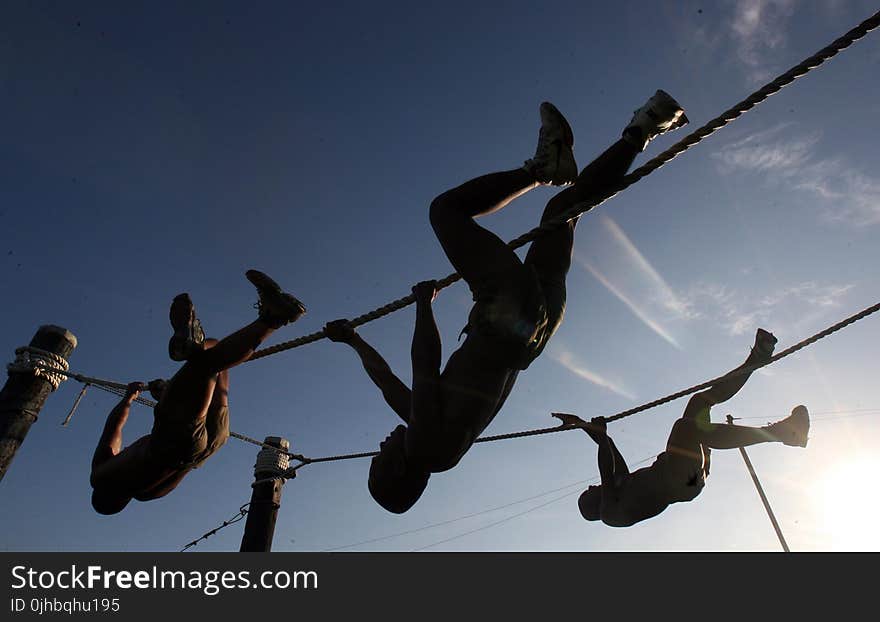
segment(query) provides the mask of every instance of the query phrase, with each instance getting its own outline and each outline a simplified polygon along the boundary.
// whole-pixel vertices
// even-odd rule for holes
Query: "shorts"
[[[206,419],[199,421],[176,420],[163,417],[161,400],[154,409],[154,423],[151,435],[151,452],[164,464],[170,467],[182,469],[197,468],[225,444],[229,437],[229,408],[225,406],[212,413],[210,409]]]
[[[535,269],[529,265],[520,265],[513,269],[487,277],[480,282],[471,284],[474,304],[463,332],[478,334],[483,342],[489,343],[486,348],[488,357],[498,365],[515,369],[526,369],[543,349],[558,324],[550,322],[545,295]]]
[[[669,502],[684,502],[691,501],[699,495],[705,485],[705,476],[702,461],[668,452],[662,452],[652,466],[660,472],[663,485],[668,495]]]

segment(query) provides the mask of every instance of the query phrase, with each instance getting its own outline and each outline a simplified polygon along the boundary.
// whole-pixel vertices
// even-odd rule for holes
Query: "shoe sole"
[[[562,147],[568,150],[572,154],[573,169],[566,175],[558,176],[553,176],[550,180],[551,185],[560,186],[570,184],[574,182],[578,174],[577,166],[574,162],[573,152],[574,142],[574,136],[572,128],[563,114],[551,102],[542,102],[541,107],[542,117],[545,115],[554,117],[555,122],[561,127],[563,132],[562,143]],[[559,173],[561,157],[557,154],[556,169]]]
[[[246,277],[257,289],[260,294],[264,293],[280,302],[282,306],[287,306],[292,302],[297,308],[300,314],[305,314],[307,310],[301,302],[289,293],[285,293],[277,283],[267,275],[257,270],[247,270]]]
[[[543,102],[541,105],[542,110],[548,110],[550,114],[555,117],[559,124],[563,128],[564,140],[564,145],[570,149],[573,149],[574,145],[574,137],[572,128],[563,114],[550,102]]]
[[[280,286],[272,279],[267,275],[257,270],[252,270],[246,271],[246,278],[258,289],[263,289],[272,290],[277,292],[281,292]]]

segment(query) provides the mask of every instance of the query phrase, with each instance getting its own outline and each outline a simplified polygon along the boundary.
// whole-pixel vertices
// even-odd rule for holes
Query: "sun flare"
[[[829,533],[834,550],[849,551],[880,551],[880,533],[877,529],[877,517],[880,513],[880,491],[876,485],[880,476],[880,458],[872,456],[859,455],[829,471],[819,483],[817,499],[820,504],[819,510],[824,522],[824,529]]]

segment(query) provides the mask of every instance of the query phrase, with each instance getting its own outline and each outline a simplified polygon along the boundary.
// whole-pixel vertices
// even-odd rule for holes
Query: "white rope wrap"
[[[264,446],[258,453],[254,469],[256,474],[264,476],[253,483],[256,485],[268,481],[272,481],[278,479],[284,480],[295,477],[295,469],[290,467],[290,457],[285,451],[287,447],[276,448],[269,446]]]
[[[16,358],[13,362],[7,365],[7,370],[12,373],[31,373],[36,376],[45,378],[52,386],[54,392],[66,378],[69,367],[68,361],[55,353],[31,346],[25,346],[15,349]]]

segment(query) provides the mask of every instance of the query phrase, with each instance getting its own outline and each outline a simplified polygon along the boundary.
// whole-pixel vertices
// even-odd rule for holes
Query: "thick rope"
[[[609,191],[593,200],[577,204],[560,218],[546,222],[508,243],[511,248],[516,249],[601,204],[662,166],[779,91],[795,80],[824,63],[880,25],[880,12],[878,12],[824,48],[787,71],[723,113],[625,177]],[[356,327],[404,308],[414,302],[415,297],[411,294],[350,320],[351,324]],[[323,330],[259,350],[253,354],[250,361],[314,342],[326,337]],[[439,291],[461,279],[458,274],[453,273],[436,282]]]
[[[16,357],[14,361],[6,366],[9,373],[22,373],[35,375],[43,378],[49,382],[54,392],[66,378],[65,372],[69,369],[68,361],[63,357],[53,352],[31,346],[23,346],[15,350]]]
[[[606,421],[614,421],[653,408],[715,385],[722,380],[753,372],[784,358],[880,310],[879,302],[809,337],[774,355],[766,363],[743,367],[713,379],[630,409],[605,417]],[[364,458],[378,455],[378,451],[345,454],[314,458],[309,458],[302,455],[282,451],[277,448],[247,436],[230,431],[230,436],[249,443],[284,454],[301,463],[290,469],[292,473],[304,466],[310,464]],[[480,443],[554,433],[578,428],[573,425],[561,425],[557,426],[477,438],[474,443]],[[127,385],[74,373],[52,370],[64,375],[95,386],[103,390],[122,396]],[[155,406],[156,402],[139,397],[137,401],[149,406]]]
[[[784,358],[880,310],[879,302],[782,351],[773,356],[765,363],[744,367],[713,379],[630,409],[605,417],[606,421],[614,421],[653,408],[715,385],[722,380],[753,372]],[[481,443],[540,435],[578,429],[576,425],[561,425],[551,427],[483,437],[476,439],[475,443]],[[378,452],[366,452],[362,453],[348,454],[306,460],[305,463],[325,462],[370,457],[378,454]]]

